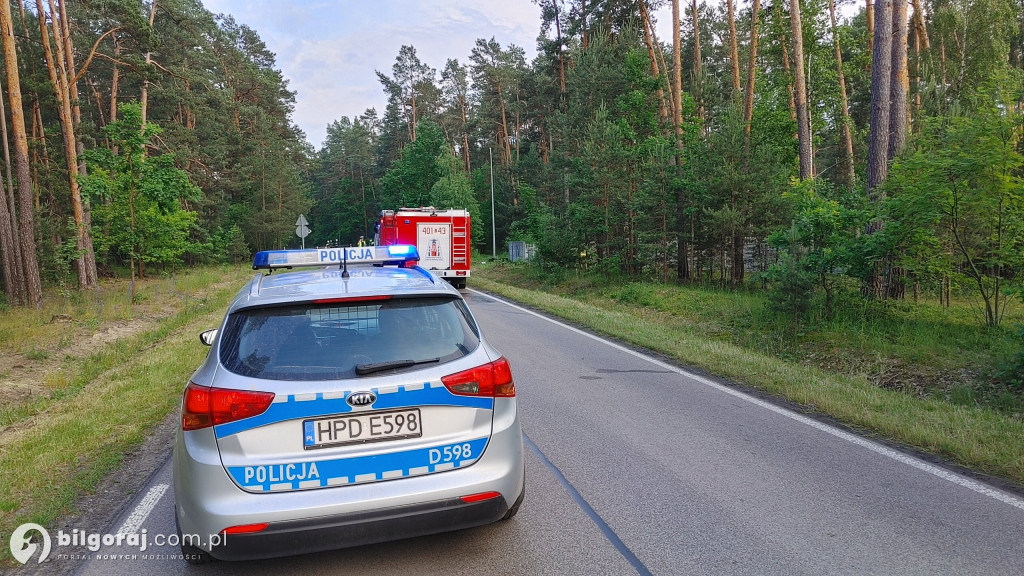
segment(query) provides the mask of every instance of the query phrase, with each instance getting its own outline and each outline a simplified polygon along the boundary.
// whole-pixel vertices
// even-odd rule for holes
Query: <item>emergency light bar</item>
[[[386,246],[356,247],[261,251],[254,256],[253,269],[271,269],[307,266],[362,264],[403,265],[419,262],[418,248],[410,245],[392,245]]]

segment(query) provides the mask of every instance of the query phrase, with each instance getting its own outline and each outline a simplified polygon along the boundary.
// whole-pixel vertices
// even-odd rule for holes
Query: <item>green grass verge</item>
[[[494,280],[502,274],[489,274],[485,265],[479,273],[474,269],[473,286],[551,313],[580,326],[665,355],[680,362],[787,399],[815,412],[827,415],[869,434],[899,442],[946,458],[957,464],[1024,485],[1024,421],[988,407],[958,405],[935,398],[922,397],[876,386],[866,375],[839,374],[771,355],[760,350],[738,345],[714,323],[696,323],[686,315],[668,314],[654,307],[597,298],[593,289],[580,290],[587,301],[514,286]]]
[[[6,417],[10,425],[0,443],[0,533],[4,538],[21,523],[33,522],[48,526],[62,516],[74,511],[75,502],[120,465],[125,453],[141,444],[151,429],[177,407],[187,379],[209,351],[197,341],[198,331],[219,325],[227,305],[248,276],[233,268],[226,276],[222,268],[219,272],[201,271],[187,276],[182,284],[187,291],[206,289],[204,296],[189,299],[177,313],[164,319],[149,331],[108,344],[103,349],[64,368],[70,375],[67,385]],[[9,547],[0,545],[0,566],[9,559]],[[211,284],[227,279],[232,281],[217,287]]]

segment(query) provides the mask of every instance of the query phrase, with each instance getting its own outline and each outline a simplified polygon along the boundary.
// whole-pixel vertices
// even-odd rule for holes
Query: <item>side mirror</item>
[[[218,333],[218,329],[212,329],[199,333],[199,339],[201,343],[207,346],[212,346],[212,345],[216,338]]]

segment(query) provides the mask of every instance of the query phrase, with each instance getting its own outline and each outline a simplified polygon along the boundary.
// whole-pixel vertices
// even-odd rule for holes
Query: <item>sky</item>
[[[289,82],[289,89],[297,93],[293,120],[304,132],[308,141],[318,150],[322,145],[328,124],[345,116],[353,118],[373,106],[382,117],[387,100],[375,70],[390,76],[401,45],[413,45],[421,61],[441,72],[448,58],[456,58],[465,65],[477,38],[494,38],[505,47],[512,43],[524,48],[528,62],[536,56],[536,41],[540,28],[540,8],[529,0],[204,0],[204,5],[210,12],[228,14],[256,31],[276,58],[277,67]],[[668,13],[656,15],[661,30],[671,19]],[[666,32],[659,35],[659,40],[667,41]]]
[[[210,12],[232,14],[236,21],[254,29],[276,56],[277,67],[289,82],[289,89],[298,93],[292,119],[305,133],[308,141],[316,148],[321,148],[328,124],[345,116],[354,117],[374,106],[382,117],[387,100],[374,70],[390,75],[401,45],[414,45],[421,61],[440,71],[448,58],[456,58],[465,65],[477,38],[495,38],[504,46],[513,43],[525,48],[528,61],[536,55],[536,40],[540,26],[540,9],[529,0],[299,0],[202,0]]]

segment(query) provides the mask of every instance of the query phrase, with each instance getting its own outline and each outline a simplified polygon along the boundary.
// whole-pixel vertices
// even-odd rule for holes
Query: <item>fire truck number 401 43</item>
[[[431,207],[405,208],[395,211],[383,210],[376,226],[375,241],[377,245],[411,244],[417,246],[420,256],[420,265],[452,283],[457,288],[465,288],[470,272],[470,216],[468,211],[459,209],[438,209]]]

